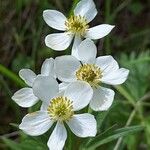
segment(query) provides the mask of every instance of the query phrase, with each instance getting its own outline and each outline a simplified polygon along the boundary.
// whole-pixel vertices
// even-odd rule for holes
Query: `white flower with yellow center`
[[[54,64],[56,74],[59,80],[64,82],[60,84],[60,89],[63,90],[69,85],[69,83],[80,81],[86,81],[82,84],[88,83],[91,87],[93,90],[93,97],[91,101],[90,102],[90,106],[93,110],[98,111],[103,111],[108,109],[111,105],[113,101],[114,97],[114,91],[110,89],[102,87],[101,86],[102,83],[113,85],[117,85],[122,84],[126,80],[129,73],[129,70],[128,70],[124,68],[119,68],[118,64],[114,59],[112,56],[103,56],[96,58],[96,54],[97,52],[95,44],[91,40],[87,39],[86,38],[79,46],[77,52],[81,53],[80,54],[79,57],[79,61],[77,58],[68,55],[64,56],[57,57],[55,60],[55,66]]]
[[[13,94],[12,98],[19,106],[24,107],[30,107],[37,103],[40,100],[33,94],[33,90],[32,87],[35,80],[37,76],[32,70],[28,69],[23,69],[19,71],[19,75],[24,81],[28,86],[28,87],[23,88],[14,93],[14,96]],[[41,74],[39,75],[46,76],[53,75],[51,76],[55,77],[54,68],[54,59],[52,58],[48,58],[50,59],[46,59],[43,63],[41,69]]]
[[[35,81],[33,85],[33,90],[35,95],[45,103],[45,106],[39,111],[29,114],[28,114],[23,118],[22,122],[19,126],[19,128],[29,135],[34,136],[42,135],[50,129],[52,125],[56,123],[55,127],[49,139],[47,144],[50,150],[62,150],[65,144],[65,142],[67,138],[67,132],[65,127],[64,124],[68,125],[70,129],[76,136],[83,137],[91,137],[95,136],[97,132],[97,128],[96,121],[93,115],[87,113],[81,114],[75,114],[76,111],[78,111],[87,106],[91,98],[92,98],[93,92],[90,87],[87,83],[83,84],[81,83],[85,81],[79,81],[75,83],[68,86],[64,93],[61,93],[57,94],[59,91],[58,85],[57,81],[53,78],[49,76],[38,76]]]
[[[61,12],[54,10],[45,10],[43,13],[43,17],[45,21],[49,26],[53,28],[62,31],[66,31],[62,33],[51,34],[47,35],[45,39],[46,46],[50,47],[52,49],[59,51],[63,50],[68,48],[74,37],[74,42],[72,50],[72,55],[76,57],[76,49],[77,47],[80,43],[82,39],[87,38],[93,39],[93,40],[102,38],[110,33],[114,26],[107,24],[103,24],[90,28],[88,24],[88,23],[94,19],[97,14],[97,11],[94,3],[93,0],[81,0],[77,5],[74,10],[74,15],[70,16],[71,17],[67,19]]]

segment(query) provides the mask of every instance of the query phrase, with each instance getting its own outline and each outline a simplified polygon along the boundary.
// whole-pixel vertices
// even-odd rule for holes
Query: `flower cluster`
[[[113,102],[115,94],[113,90],[102,86],[106,84],[111,85],[118,85],[124,83],[130,71],[124,68],[119,68],[118,64],[114,58],[110,55],[97,57],[97,49],[92,39],[99,39],[107,35],[114,27],[114,26],[106,24],[99,25],[95,27],[90,28],[88,24],[96,15],[97,11],[93,0],[81,0],[74,10],[74,14],[67,19],[62,13],[55,10],[46,10],[43,12],[43,16],[46,23],[53,28],[59,30],[66,32],[47,35],[45,39],[46,45],[52,49],[59,51],[68,48],[74,37],[74,42],[72,48],[72,54],[56,57],[55,59],[51,58],[45,60],[41,68],[41,72],[38,76],[31,69],[23,69],[19,72],[19,76],[24,80],[27,85],[27,87],[21,89],[14,94],[12,98],[19,106],[28,108],[34,105],[40,100],[42,103],[40,110],[26,115],[19,126],[19,128],[29,135],[36,136],[44,134],[54,125],[55,125],[54,129],[49,139],[47,144],[50,150],[60,150],[64,147],[67,136],[67,131],[65,127],[67,125],[75,135],[81,137],[92,137],[96,135],[97,131],[97,124],[94,115],[87,113],[83,113],[82,109],[88,107],[94,111],[105,111],[109,109]]]

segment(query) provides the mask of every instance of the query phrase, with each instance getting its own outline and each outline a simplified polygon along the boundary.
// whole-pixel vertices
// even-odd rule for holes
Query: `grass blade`
[[[87,150],[94,149],[102,145],[117,139],[120,137],[127,136],[127,135],[135,133],[139,131],[143,130],[143,126],[133,126],[129,127],[121,128],[111,132],[102,134],[101,135],[94,138],[93,139],[92,141],[87,144],[85,149]]]

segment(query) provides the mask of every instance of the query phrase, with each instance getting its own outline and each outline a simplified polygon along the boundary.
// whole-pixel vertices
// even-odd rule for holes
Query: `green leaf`
[[[20,86],[23,87],[26,85],[17,75],[7,68],[1,64],[0,65],[0,74],[1,74],[5,77],[7,77],[13,81]]]
[[[129,150],[137,150],[137,146],[139,142],[140,142],[138,137],[140,136],[137,135],[130,135],[124,139],[124,142],[128,149]],[[123,143],[123,142],[122,141],[122,143]]]
[[[143,126],[130,126],[132,127],[127,127],[118,129],[114,131],[107,133],[109,132],[105,132],[105,133],[95,137],[95,138],[88,143],[86,144],[85,149],[88,150],[94,149],[102,145],[117,139],[120,137],[126,136],[130,134],[132,134],[139,131],[143,130]]]
[[[33,150],[33,148],[36,148],[36,150],[48,150],[47,143],[46,145],[47,141],[45,142],[44,138],[43,140],[42,137],[30,137],[28,136],[22,140],[19,141],[21,142],[14,142],[13,140],[6,138],[2,138],[3,141],[7,146],[8,147],[12,150]]]
[[[127,90],[126,92],[126,89],[121,85],[117,85],[119,86],[115,86],[116,90],[122,95],[134,106],[135,104],[134,100],[130,94],[130,92],[129,94]]]
[[[125,54],[122,54],[120,59],[118,59],[123,67],[128,68],[130,71],[129,76],[127,80],[124,84],[124,87],[123,92],[124,92],[124,88],[126,90],[126,93],[122,93],[125,94],[127,95],[123,95],[131,102],[132,98],[135,102],[145,95],[146,92],[149,86],[149,78],[150,70],[144,68],[149,68],[150,62],[150,53],[148,50],[137,55],[135,52],[131,53],[129,56]],[[122,89],[117,89],[120,90],[122,91]],[[130,94],[130,98],[129,96]]]
[[[98,126],[97,124],[98,128],[97,126],[98,130],[101,129],[101,128],[103,125],[109,113],[110,109],[109,110],[104,112],[98,113],[97,117],[96,115],[96,119],[98,123]]]
[[[21,150],[21,147],[20,149],[19,144],[11,140],[6,138],[2,138],[3,142],[12,150]]]

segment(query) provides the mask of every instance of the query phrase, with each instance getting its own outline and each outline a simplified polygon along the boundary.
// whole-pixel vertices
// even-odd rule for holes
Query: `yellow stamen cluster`
[[[99,67],[93,64],[85,64],[81,66],[76,73],[76,76],[78,80],[86,81],[87,82],[93,87],[97,87],[100,82],[100,80],[102,77],[102,73]]]
[[[52,120],[56,121],[60,121],[60,122],[69,120],[70,119],[71,119],[74,113],[73,108],[72,101],[71,101],[66,97],[61,96],[59,97],[53,98],[51,101],[49,106],[47,110],[48,112],[48,113],[52,119]]]
[[[88,30],[89,26],[87,20],[86,21],[85,17],[83,17],[79,15],[80,16],[71,16],[65,23],[65,24],[67,27],[67,31],[72,32],[74,34],[81,35],[79,36],[84,36],[84,35],[86,31],[87,28]]]

